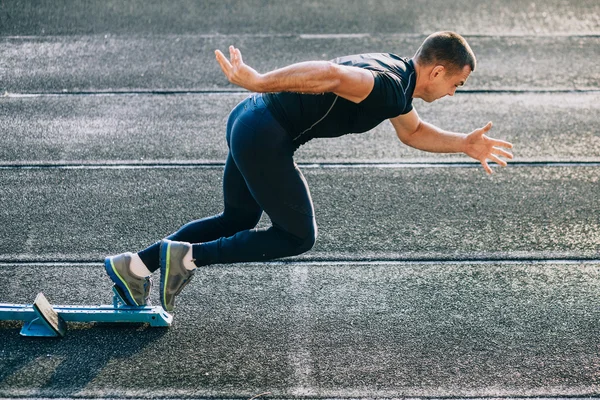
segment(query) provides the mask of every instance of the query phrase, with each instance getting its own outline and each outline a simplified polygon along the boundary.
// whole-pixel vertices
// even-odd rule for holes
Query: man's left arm
[[[369,95],[374,85],[374,75],[369,71],[362,68],[340,65],[327,61],[312,61],[296,63],[276,70],[261,74],[243,62],[240,50],[230,45],[230,60],[219,50],[215,51],[216,58],[223,72],[230,82],[251,91],[263,93],[268,92],[292,92],[316,94],[330,92],[355,103],[359,103]]]
[[[492,171],[488,164],[488,159],[504,167],[508,164],[498,156],[512,159],[513,155],[500,147],[512,148],[512,144],[508,142],[491,138],[485,135],[493,127],[491,122],[481,128],[475,130],[469,134],[465,134],[445,131],[420,119],[415,109],[409,113],[390,119],[399,139],[407,145],[423,151],[442,153],[464,153],[480,162],[487,173],[491,175]]]

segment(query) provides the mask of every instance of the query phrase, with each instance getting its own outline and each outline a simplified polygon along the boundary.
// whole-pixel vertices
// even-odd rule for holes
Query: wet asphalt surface
[[[50,5],[24,1],[0,2],[0,194],[0,303],[30,303],[40,290],[55,304],[110,304],[110,283],[102,268],[103,256],[144,248],[190,220],[218,213],[222,210],[221,175],[227,150],[224,135],[227,113],[248,94],[226,82],[214,60],[213,49],[240,46],[246,62],[262,72],[296,62],[362,52],[386,51],[411,56],[424,38],[435,30],[452,29],[464,34],[478,56],[478,67],[461,92],[432,104],[414,101],[421,118],[449,130],[468,132],[493,120],[491,135],[514,143],[515,162],[491,176],[464,156],[422,153],[401,144],[387,121],[369,133],[311,142],[299,149],[296,158],[307,179],[315,205],[319,236],[315,248],[304,255],[276,262],[213,266],[200,271],[177,300],[173,327],[162,329],[141,325],[71,324],[65,339],[22,339],[19,322],[0,322],[0,397],[248,398],[269,391],[265,398],[480,397],[599,397],[599,322],[600,212],[600,134],[598,127],[600,84],[600,4],[594,1],[463,1],[450,8],[444,1],[334,1],[302,2],[160,1],[54,2]]]

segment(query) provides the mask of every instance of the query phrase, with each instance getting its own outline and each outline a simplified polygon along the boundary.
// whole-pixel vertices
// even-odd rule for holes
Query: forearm
[[[333,92],[339,84],[340,80],[338,72],[334,64],[326,61],[309,61],[295,64],[260,75],[255,91],[260,92],[281,92],[318,93]]]
[[[423,121],[421,121],[417,130],[405,140],[405,144],[423,151],[438,153],[457,153],[465,151],[466,142],[465,141],[466,135],[464,134],[445,131],[433,125]]]

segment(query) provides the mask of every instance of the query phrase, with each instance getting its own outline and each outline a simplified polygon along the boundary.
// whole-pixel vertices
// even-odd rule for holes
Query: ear
[[[446,71],[444,66],[440,65],[436,65],[431,71],[430,75],[430,79],[433,79],[442,76],[444,76],[445,71]]]

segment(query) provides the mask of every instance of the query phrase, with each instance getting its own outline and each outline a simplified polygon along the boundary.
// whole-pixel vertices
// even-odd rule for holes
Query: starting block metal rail
[[[153,327],[167,327],[171,325],[173,317],[160,306],[133,306],[127,305],[117,288],[113,286],[113,305],[100,305],[96,306],[80,305],[51,305],[42,293],[38,294],[33,304],[12,304],[0,303],[0,320],[18,320],[26,322],[19,334],[30,337],[63,337],[66,332],[66,322],[78,322],[89,323],[94,322],[117,323],[147,323]]]

